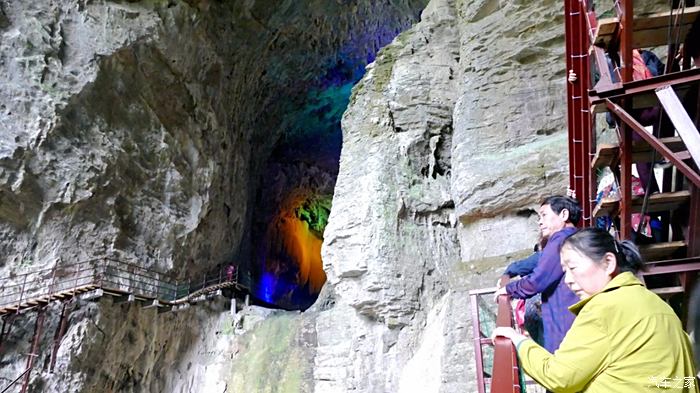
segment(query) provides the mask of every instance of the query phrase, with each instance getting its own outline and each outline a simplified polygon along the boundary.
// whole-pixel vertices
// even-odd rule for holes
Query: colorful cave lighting
[[[333,85],[321,90],[313,90],[307,93],[304,106],[298,111],[288,116],[285,143],[278,145],[275,154],[275,159],[279,161],[285,160],[290,161],[298,160],[311,161],[331,171],[337,171],[342,143],[341,121],[342,115],[348,105],[353,83],[348,83],[337,86]]]
[[[360,31],[339,49],[334,59],[314,81],[308,81],[308,88],[303,98],[281,103],[285,107],[296,108],[285,114],[283,136],[274,148],[261,181],[256,209],[257,220],[253,236],[256,265],[254,269],[254,294],[261,301],[271,306],[287,309],[305,310],[315,302],[326,280],[321,255],[323,235],[331,208],[332,194],[337,176],[342,145],[341,117],[349,104],[352,88],[363,76],[366,65],[374,59],[378,50],[387,44],[399,33],[399,29],[392,30],[379,25],[375,30]],[[316,179],[318,172],[323,172],[323,179]],[[301,167],[308,169],[312,173],[302,173]]]
[[[278,212],[268,225],[259,255],[261,265],[263,269],[256,291],[256,296],[267,303],[289,309],[306,309],[315,301],[326,279],[322,266],[321,253],[322,238],[330,210],[330,197],[306,197],[303,192],[296,192],[283,203]]]
[[[323,90],[313,89],[307,93],[304,107],[289,115],[285,142],[277,146],[269,163],[265,179],[285,179],[290,190],[281,190],[277,181],[262,185],[262,194],[286,194],[284,201],[273,207],[276,211],[263,214],[269,218],[265,226],[255,235],[256,243],[257,264],[259,271],[255,294],[261,301],[280,308],[305,310],[314,303],[326,279],[321,257],[323,235],[330,213],[333,187],[337,176],[342,140],[340,120],[348,104],[354,81],[341,84],[329,83]],[[285,171],[288,166],[299,165],[300,161],[309,167],[313,167],[327,175],[330,181],[313,181],[302,188],[295,188],[294,180],[289,180]],[[260,206],[260,210],[270,209],[270,206]]]

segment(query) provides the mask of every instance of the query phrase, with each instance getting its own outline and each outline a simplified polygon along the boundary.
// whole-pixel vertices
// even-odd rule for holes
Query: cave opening
[[[315,302],[326,280],[321,255],[323,235],[331,211],[333,192],[338,172],[342,142],[341,117],[348,105],[352,87],[363,76],[365,66],[373,57],[349,60],[342,59],[329,68],[319,83],[306,93],[301,104],[284,116],[285,127],[281,137],[272,150],[261,177],[256,199],[253,242],[254,261],[253,274],[255,284],[253,288],[254,296],[267,305],[290,310],[305,310]]]
[[[273,148],[260,177],[255,200],[252,241],[253,264],[252,269],[253,283],[252,288],[253,296],[264,305],[290,310],[305,310],[315,303],[326,280],[321,253],[324,233],[332,207],[333,192],[338,174],[342,141],[341,118],[349,103],[353,87],[364,75],[366,65],[374,61],[377,51],[392,40],[400,31],[380,31],[370,39],[379,44],[369,45],[365,42],[357,46],[360,50],[347,49],[341,52],[300,99],[291,97],[285,105],[293,109],[284,114],[282,135]]]
[[[234,26],[234,33],[257,37],[257,41],[246,42],[246,47],[255,47],[259,56],[239,67],[246,75],[237,91],[245,92],[247,108],[236,108],[240,113],[250,113],[249,122],[250,138],[243,141],[249,145],[251,159],[246,226],[241,243],[233,253],[241,261],[244,280],[255,302],[268,307],[302,311],[314,304],[326,281],[321,252],[325,228],[331,215],[333,195],[338,174],[343,140],[341,119],[350,101],[353,87],[365,75],[365,67],[375,59],[379,50],[420,19],[427,0],[397,0],[389,2],[316,2],[287,3],[279,7],[271,7],[255,2],[235,10],[243,22]]]

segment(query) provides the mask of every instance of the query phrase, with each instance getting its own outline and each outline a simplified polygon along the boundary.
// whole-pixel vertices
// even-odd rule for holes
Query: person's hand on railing
[[[510,339],[516,347],[523,341],[527,339],[525,335],[519,333],[514,329],[510,327],[496,327],[493,331],[491,337],[492,340],[495,340],[496,337],[504,337]]]
[[[510,280],[510,276],[506,274],[504,274],[498,279],[496,287],[499,288],[505,287],[509,282]]]
[[[494,302],[498,303],[498,300],[499,296],[504,295],[508,295],[505,286],[501,286],[503,287],[499,287],[494,294]]]

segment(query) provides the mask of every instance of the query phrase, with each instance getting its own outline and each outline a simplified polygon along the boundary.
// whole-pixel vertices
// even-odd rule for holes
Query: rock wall
[[[545,196],[565,193],[568,181],[563,2],[551,0],[537,2],[481,0],[474,1],[432,0],[423,12],[421,22],[385,47],[357,87],[343,120],[344,140],[341,164],[323,250],[324,264],[329,280],[326,290],[336,302],[330,310],[320,312],[317,324],[318,345],[314,371],[316,392],[477,392],[469,290],[493,286],[502,269],[512,260],[528,255],[538,236],[536,208]],[[660,1],[637,5],[637,13],[664,9]],[[605,2],[597,9],[607,11],[613,4]]]
[[[286,1],[272,8],[265,2],[225,3],[206,1],[104,1],[67,0],[56,2],[0,2],[3,18],[0,28],[1,108],[3,131],[0,139],[0,267],[2,274],[22,266],[47,266],[111,254],[183,276],[238,256],[242,261],[249,257],[250,239],[245,238],[253,212],[249,211],[261,172],[277,139],[282,135],[285,115],[299,106],[327,69],[342,59],[365,59],[416,17],[424,1],[406,0],[370,8],[369,3],[343,4],[318,1],[297,5]]]
[[[71,303],[68,330],[57,348],[56,370],[48,370],[61,307],[49,307],[31,391],[200,392],[476,392],[476,380],[468,290],[491,286],[507,261],[528,253],[537,236],[534,211],[542,197],[566,190],[566,152],[562,5],[560,1],[431,0],[418,22],[383,49],[355,89],[343,121],[343,147],[333,203],[322,252],[328,281],[316,305],[302,314],[245,307],[233,317],[227,302],[219,300],[175,313],[162,313],[133,304],[114,304],[111,299]],[[259,176],[288,111],[328,64],[334,64],[346,37],[368,34],[359,52],[378,49],[380,26],[390,35],[408,27],[423,1],[360,2],[281,2],[275,8],[263,1],[236,2],[234,7],[211,1],[107,1],[13,2],[0,0],[0,121],[0,272],[14,273],[68,261],[113,254],[182,276],[249,252],[250,208]],[[18,317],[0,362],[3,385],[21,374],[37,314]]]
[[[233,126],[233,115],[223,103],[232,101],[231,92],[224,87],[230,62],[225,53],[219,53],[207,35],[214,26],[203,25],[201,11],[182,3],[163,9],[125,2],[103,3],[69,1],[61,2],[2,3],[11,24],[3,29],[2,60],[5,69],[2,95],[7,131],[2,138],[2,180],[0,186],[4,214],[0,232],[11,241],[3,242],[3,263],[9,270],[21,264],[45,267],[61,259],[66,263],[114,253],[148,266],[171,270],[175,261],[222,259],[240,238],[246,215],[247,182],[244,177],[225,176],[225,170],[244,173],[250,169],[250,137],[226,131]],[[190,39],[183,40],[167,31],[175,30]]]
[[[108,256],[166,272],[173,280],[191,277],[231,259],[241,261],[244,277],[251,252],[250,233],[256,189],[272,148],[283,133],[287,114],[303,107],[306,94],[320,83],[319,77],[341,61],[371,59],[379,48],[416,19],[425,0],[403,0],[387,2],[280,2],[272,6],[267,1],[219,2],[205,0],[139,1],[124,0],[106,1],[67,0],[21,2],[0,0],[0,179],[0,275],[8,286],[22,273]],[[298,326],[296,336],[281,335],[269,359],[296,342],[306,349],[316,338],[293,316],[276,317],[247,308],[236,320],[228,315],[228,305],[170,314],[132,304],[116,306],[107,299],[85,304],[71,316],[53,374],[49,369],[54,334],[60,329],[58,304],[48,308],[40,340],[40,351],[29,388],[35,391],[226,391],[227,386],[266,390],[255,382],[266,370],[248,376],[231,367],[231,359],[241,351],[252,354],[266,351],[266,341],[240,336],[243,351],[230,338],[238,319],[261,319],[262,330],[270,334]],[[3,344],[0,377],[3,387],[23,371],[37,315],[33,311],[17,319]],[[310,391],[311,372],[279,372],[288,391]],[[300,370],[313,364],[305,349],[293,353]]]
[[[319,315],[317,326],[318,345],[314,371],[316,392],[454,392],[477,391],[468,290],[492,286],[502,266],[511,258],[528,252],[537,237],[535,208],[544,195],[564,192],[567,175],[564,90],[563,15],[561,1],[516,2],[432,0],[422,15],[421,22],[383,49],[358,86],[343,120],[344,142],[339,175],[323,249],[324,262],[335,305]]]

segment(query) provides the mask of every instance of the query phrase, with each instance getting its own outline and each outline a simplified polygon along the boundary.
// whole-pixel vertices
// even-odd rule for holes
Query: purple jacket
[[[564,273],[560,264],[559,250],[564,240],[578,229],[575,228],[565,228],[551,236],[542,252],[539,262],[532,273],[519,280],[509,283],[506,287],[507,293],[514,298],[529,298],[541,292],[542,306],[542,316],[544,332],[544,346],[551,354],[557,349],[566,333],[572,325],[575,315],[569,311],[568,307],[578,302],[578,298],[568,287],[564,282]]]

